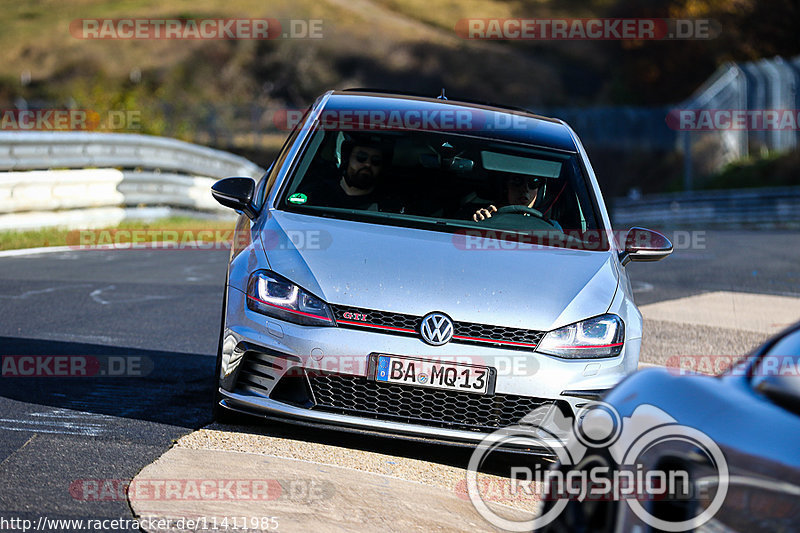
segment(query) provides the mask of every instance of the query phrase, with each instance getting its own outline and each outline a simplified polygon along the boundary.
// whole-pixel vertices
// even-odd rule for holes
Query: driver
[[[540,178],[517,174],[508,174],[504,177],[503,184],[503,191],[501,197],[503,201],[501,207],[507,205],[519,205],[531,208],[536,203],[541,182]],[[478,209],[473,215],[472,219],[477,222],[489,219],[499,210],[494,204],[487,207]]]

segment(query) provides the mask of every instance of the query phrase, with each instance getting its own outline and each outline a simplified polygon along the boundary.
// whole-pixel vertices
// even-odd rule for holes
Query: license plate
[[[449,363],[397,356],[378,355],[376,359],[375,376],[376,381],[458,391],[481,394],[486,394],[490,389],[490,384],[492,376],[491,368],[478,366],[454,363]]]

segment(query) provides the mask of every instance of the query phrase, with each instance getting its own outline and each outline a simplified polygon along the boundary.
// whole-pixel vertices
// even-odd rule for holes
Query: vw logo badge
[[[427,343],[434,346],[444,345],[451,340],[454,332],[454,327],[453,322],[447,315],[437,312],[433,312],[424,316],[421,323],[420,332],[422,339]]]

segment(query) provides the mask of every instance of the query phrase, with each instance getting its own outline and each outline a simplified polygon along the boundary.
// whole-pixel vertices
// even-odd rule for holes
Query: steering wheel
[[[539,210],[523,205],[508,205],[498,209],[496,214],[526,214],[537,217],[544,220],[548,220],[544,216]]]

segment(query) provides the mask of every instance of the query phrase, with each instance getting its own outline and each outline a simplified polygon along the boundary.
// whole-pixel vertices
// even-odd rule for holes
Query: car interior
[[[399,131],[363,132],[325,131],[321,129],[316,131],[283,199],[297,192],[304,192],[317,180],[340,181],[343,171],[343,157],[347,157],[348,147],[364,143],[381,147],[389,156],[382,165],[378,190],[380,211],[474,225],[473,214],[479,209],[492,205],[499,209],[492,218],[483,222],[482,227],[528,230],[565,230],[581,232],[597,229],[597,218],[577,156],[552,150],[512,144],[465,135],[439,132]],[[529,181],[539,188],[532,208],[507,205],[504,184],[516,179]],[[315,198],[311,197],[302,208],[315,206]]]

